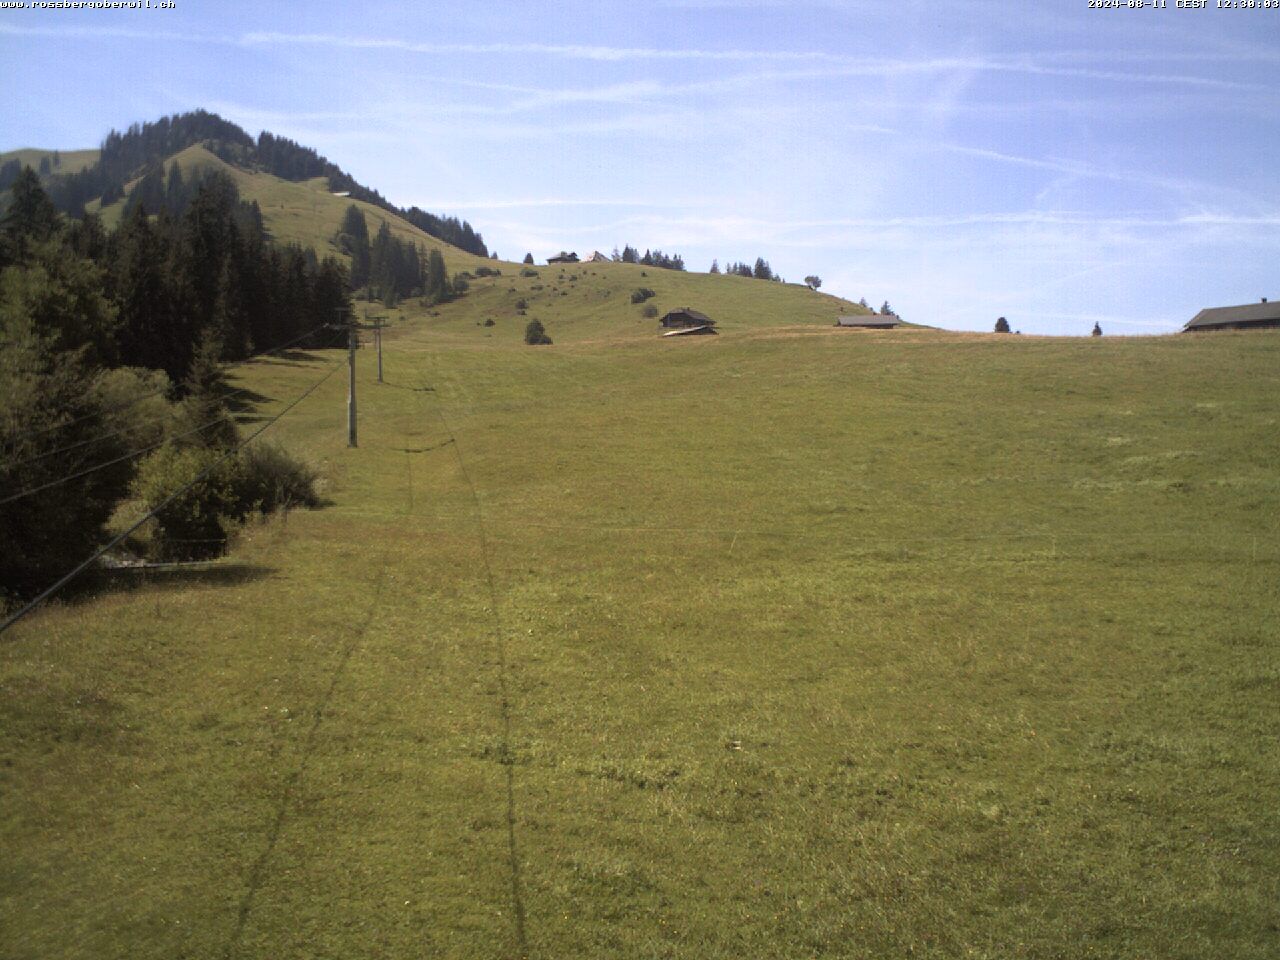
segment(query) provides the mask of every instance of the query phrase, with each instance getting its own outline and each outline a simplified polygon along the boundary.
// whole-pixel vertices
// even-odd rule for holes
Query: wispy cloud
[[[1032,58],[927,58],[910,60],[887,58],[856,58],[817,49],[797,50],[624,47],[620,46],[526,43],[423,43],[394,38],[363,38],[324,34],[296,34],[276,32],[251,32],[238,38],[243,45],[316,45],[352,49],[397,50],[411,53],[436,54],[536,55],[610,62],[663,60],[822,63],[832,66],[770,75],[769,80],[826,79],[859,76],[891,76],[915,73],[936,73],[963,70],[1001,72],[1109,81],[1191,85],[1225,89],[1267,90],[1265,86],[1222,78],[1179,74],[1159,74],[1052,65]]]
[[[252,32],[241,36],[238,41],[245,45],[315,45],[354,49],[397,50],[413,53],[436,54],[541,55],[575,59],[614,62],[640,60],[686,60],[810,62],[814,60],[841,61],[842,57],[824,52],[746,49],[624,47],[600,45],[524,43],[440,43],[416,42],[393,38],[363,38],[324,34],[298,34],[275,32]]]
[[[661,202],[639,199],[536,198],[462,201],[432,200],[426,202],[428,206],[453,209],[476,210],[492,210],[526,208],[610,207],[637,208],[686,208],[697,205],[699,201],[679,201]]]

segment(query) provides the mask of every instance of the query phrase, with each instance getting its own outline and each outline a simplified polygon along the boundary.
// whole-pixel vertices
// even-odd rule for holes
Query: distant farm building
[[[548,259],[548,264],[565,263],[579,263],[579,258],[575,251],[567,253],[562,250],[558,255]]]
[[[839,327],[883,329],[891,329],[901,324],[900,319],[894,315],[873,315],[846,315],[838,317],[835,325]]]
[[[599,251],[594,251],[583,260],[583,262],[590,263],[598,263],[609,262],[609,258]]]
[[[1270,328],[1280,327],[1280,303],[1270,303],[1264,297],[1260,303],[1234,306],[1203,309],[1184,326],[1183,332],[1232,329],[1236,330]]]
[[[669,312],[661,318],[660,323],[663,328],[684,329],[702,327],[711,328],[715,326],[715,321],[699,311],[688,308],[678,308]]]

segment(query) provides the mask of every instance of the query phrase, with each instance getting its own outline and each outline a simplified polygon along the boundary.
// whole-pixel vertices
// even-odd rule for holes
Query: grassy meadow
[[[789,286],[613,265],[543,268],[531,279],[506,264],[454,305],[391,311],[383,385],[374,383],[373,351],[360,351],[360,448],[345,448],[345,373],[341,371],[267,433],[321,467],[328,506],[246,528],[227,558],[203,570],[128,575],[32,616],[0,640],[0,956],[12,958],[436,957],[873,958],[1275,957],[1280,951],[1280,412],[1280,335],[1067,339],[831,328],[842,303]],[[238,365],[233,382],[267,396],[255,414],[276,411],[346,356],[335,351]],[[662,341],[627,293],[650,285],[660,311],[689,304],[720,320],[722,335]],[[529,318],[543,318],[555,346],[525,347],[520,334]]]
[[[53,172],[61,174],[75,173],[97,162],[100,152],[96,149],[58,151],[34,148],[24,148],[0,153],[0,164],[16,159],[23,165],[38,169],[41,161],[47,157],[51,163],[56,151],[60,159],[59,167],[54,168]]]

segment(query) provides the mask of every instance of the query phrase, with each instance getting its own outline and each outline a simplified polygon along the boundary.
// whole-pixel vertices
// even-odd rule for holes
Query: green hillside
[[[466,298],[432,312],[397,310],[385,344],[386,384],[375,383],[372,351],[360,351],[360,447],[345,447],[345,373],[340,370],[269,433],[321,467],[329,506],[247,529],[226,559],[206,569],[123,574],[91,596],[43,610],[8,633],[0,650],[1,897],[10,955],[74,957],[1161,957],[1274,957],[1280,871],[1275,700],[1280,669],[1280,462],[1275,445],[1280,335],[1067,339],[831,329],[836,301],[794,287],[609,264],[477,280]],[[233,381],[262,395],[255,416],[276,411],[346,357],[338,352],[240,365]],[[625,294],[644,281],[661,310],[688,302],[722,321],[722,336],[664,341]],[[528,348],[519,337],[529,317],[542,317],[555,345]]]
[[[210,153],[204,146],[196,145],[181,151],[163,164],[166,171],[176,162],[185,174],[212,169],[226,173],[235,181],[243,200],[258,202],[267,228],[278,243],[295,243],[314,248],[320,256],[338,253],[332,242],[347,208],[353,203],[364,211],[372,235],[382,223],[387,222],[396,238],[412,240],[427,250],[439,248],[451,270],[471,269],[487,260],[459,250],[429,235],[395,215],[372,204],[332,194],[324,177],[302,182],[288,181],[260,171],[250,171],[224,161]],[[87,211],[100,213],[109,230],[118,225],[126,201],[122,199],[104,208],[96,201],[86,204]],[[126,189],[126,197],[136,184],[136,180]]]
[[[798,285],[614,263],[526,267],[461,253],[375,205],[361,204],[371,227],[441,250],[469,287],[451,303],[356,303],[357,313],[387,316],[381,384],[368,342],[358,353],[359,447],[346,446],[346,351],[299,351],[231,366],[245,432],[315,388],[266,433],[317,469],[324,505],[247,525],[214,563],[101,571],[0,637],[0,958],[452,957],[1274,958],[1280,871],[1279,791],[1280,571],[1280,332],[1132,338],[1058,338],[834,328],[835,316],[863,308]],[[198,145],[167,161],[226,172],[260,209],[272,238],[326,252],[348,205],[321,179],[297,183],[230,165]],[[655,316],[687,305],[715,319],[719,336],[664,339]],[[537,319],[554,343],[526,346],[525,325]],[[126,502],[113,521],[122,529],[140,509]]]
[[[466,328],[491,318],[505,321],[482,332],[512,341],[522,339],[526,320],[538,317],[550,326],[553,338],[651,337],[657,322],[642,317],[643,306],[630,303],[631,292],[642,287],[656,293],[648,302],[662,313],[678,306],[691,306],[713,317],[724,333],[757,326],[784,327],[800,324],[830,326],[839,314],[865,312],[863,308],[839,298],[814,292],[801,285],[759,281],[735,276],[697,274],[624,263],[590,263],[533,267],[537,276],[522,276],[523,264],[477,257],[442,242],[378,206],[331,194],[324,178],[293,183],[260,171],[248,171],[219,159],[202,146],[193,146],[168,159],[165,169],[177,162],[185,174],[214,169],[232,177],[243,199],[258,201],[267,230],[276,241],[312,247],[321,255],[342,256],[332,242],[347,209],[353,202],[365,213],[371,235],[385,222],[397,238],[414,242],[425,250],[440,249],[451,272],[473,271],[482,266],[501,270],[500,278],[475,278],[469,296],[429,321],[451,328]],[[126,203],[123,199],[103,209],[93,202],[87,208],[100,214],[109,230],[118,224]],[[518,315],[516,303],[525,300],[526,316]],[[394,311],[395,316],[414,315],[412,304],[407,311]],[[368,306],[370,311],[382,311],[381,304]]]

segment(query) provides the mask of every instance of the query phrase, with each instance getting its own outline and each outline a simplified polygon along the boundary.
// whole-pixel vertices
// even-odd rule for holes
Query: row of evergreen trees
[[[190,198],[181,188],[165,195],[153,219],[145,202],[134,203],[118,229],[108,235],[96,215],[65,223],[29,168],[13,183],[0,252],[0,268],[14,268],[6,295],[22,290],[16,300],[32,315],[38,333],[59,350],[85,349],[90,362],[102,366],[135,366],[163,370],[175,383],[186,376],[201,340],[217,342],[221,360],[235,360],[294,338],[350,310],[346,270],[335,258],[318,259],[313,250],[269,244],[256,203],[243,202],[232,179],[218,172],[204,177]],[[334,333],[323,331],[299,343],[314,348],[336,342]],[[178,205],[171,213],[168,198]]]
[[[678,254],[668,255],[657,249],[650,250],[646,249],[643,255],[635,248],[627,243],[621,252],[614,246],[611,258],[614,262],[620,262],[629,263],[681,271],[685,270],[685,264],[683,258]]]
[[[335,239],[338,248],[351,257],[350,283],[353,291],[364,291],[367,298],[380,300],[389,307],[408,297],[423,297],[433,304],[446,302],[460,292],[461,281],[457,278],[450,282],[442,255],[437,248],[426,252],[415,243],[394,237],[386,221],[382,222],[374,239],[370,241],[367,222],[363,211],[353,203],[348,208]]]
[[[103,526],[135,480],[135,468],[180,447],[227,449],[237,435],[225,407],[227,389],[218,362],[278,346],[331,345],[342,339],[337,330],[314,329],[351,313],[345,268],[332,258],[319,263],[312,251],[268,244],[256,208],[239,200],[234,183],[221,173],[206,177],[179,217],[163,208],[152,218],[143,202],[135,205],[118,229],[108,235],[96,215],[72,222],[59,215],[34,171],[26,167],[13,183],[0,225],[0,529],[0,540],[12,547],[0,552],[0,599],[27,596],[50,583],[102,542]]]
[[[782,277],[774,272],[768,262],[762,258],[757,258],[754,265],[750,265],[744,262],[730,262],[722,270],[719,265],[718,260],[713,260],[709,273],[716,274],[736,275],[751,278],[773,281],[784,282]]]
[[[112,130],[102,142],[99,161],[73,174],[54,174],[48,179],[47,190],[56,207],[74,218],[82,216],[86,202],[102,196],[105,204],[120,198],[129,182],[159,167],[168,157],[192,145],[203,144],[220,159],[244,167],[256,167],[278,177],[293,181],[327,177],[330,191],[343,192],[397,214],[435,237],[481,257],[490,255],[482,237],[466,221],[431,214],[416,207],[399,209],[376,191],[364,186],[314,150],[263,130],[256,140],[237,125],[207,111],[199,110],[132,126],[123,133]],[[0,170],[0,189],[7,187],[5,175],[15,179],[18,171],[7,166]]]

